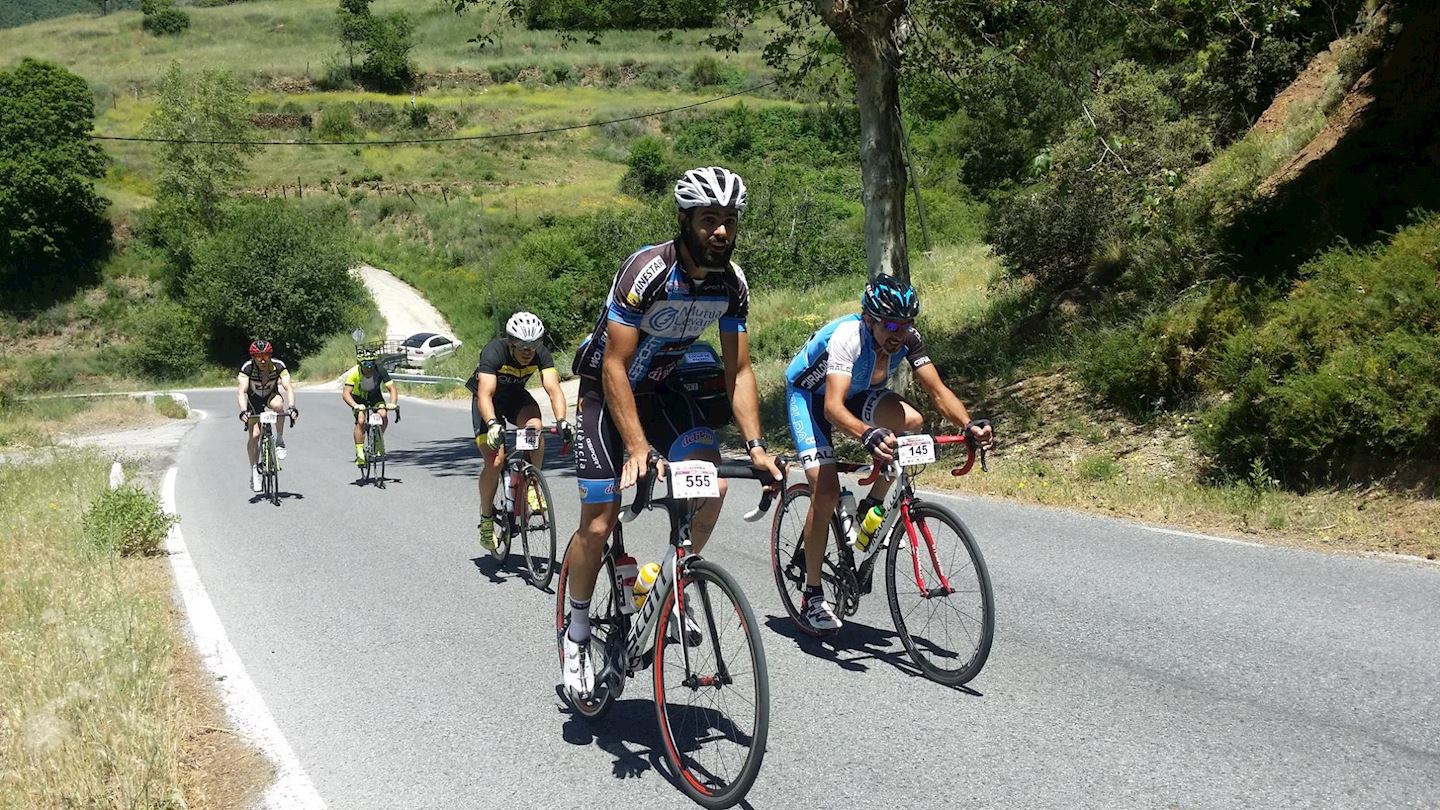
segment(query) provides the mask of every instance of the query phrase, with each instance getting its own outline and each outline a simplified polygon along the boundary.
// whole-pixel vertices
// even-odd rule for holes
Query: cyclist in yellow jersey
[[[380,366],[374,353],[367,352],[361,355],[358,363],[345,374],[342,380],[341,398],[354,412],[353,438],[355,445],[355,461],[357,466],[364,466],[364,421],[368,408],[385,406],[385,393],[389,395],[388,411],[382,410],[382,431],[388,430],[389,411],[398,409],[398,392],[388,373]]]

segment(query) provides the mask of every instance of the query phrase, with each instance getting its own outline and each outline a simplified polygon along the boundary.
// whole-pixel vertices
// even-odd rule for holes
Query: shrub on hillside
[[[658,29],[707,27],[713,25],[718,16],[717,7],[702,0],[581,0],[524,0],[523,17],[527,28],[534,29],[572,31],[593,31],[613,29]]]
[[[664,194],[671,191],[679,173],[673,166],[667,155],[665,144],[658,139],[646,136],[637,140],[631,145],[627,162],[627,169],[621,180],[621,190],[637,197]]]
[[[1324,483],[1362,477],[1369,464],[1391,469],[1433,456],[1440,439],[1440,291],[1435,272],[1440,260],[1440,217],[1433,217],[1401,231],[1388,246],[1360,251],[1344,248],[1328,252],[1302,268],[1306,277],[1256,328],[1237,330],[1222,345],[1214,374],[1229,399],[1207,413],[1198,438],[1223,471],[1241,476],[1257,461],[1288,484]]]
[[[142,28],[155,36],[178,35],[188,28],[190,24],[189,16],[176,7],[175,0],[141,0],[142,20]]]
[[[108,490],[91,503],[83,518],[83,532],[87,541],[97,548],[125,556],[157,554],[168,532],[178,518],[164,512],[156,498],[139,486],[124,486],[114,490]]]
[[[180,380],[188,378],[202,370],[206,351],[200,322],[194,313],[179,304],[167,301],[154,303],[139,310],[132,321],[130,330],[134,338],[130,351],[137,369],[146,376],[161,380]]]
[[[321,140],[330,141],[353,140],[360,134],[355,123],[357,107],[349,101],[324,107],[321,111],[316,127],[316,137]]]
[[[286,360],[298,360],[318,350],[328,336],[349,327],[364,299],[364,292],[348,270],[353,264],[353,235],[342,211],[336,207],[298,204],[279,200],[253,201],[237,206],[225,225],[214,235],[202,241],[195,253],[195,271],[186,278],[187,303],[207,330],[222,359],[227,359],[251,338],[262,336],[273,340]]]

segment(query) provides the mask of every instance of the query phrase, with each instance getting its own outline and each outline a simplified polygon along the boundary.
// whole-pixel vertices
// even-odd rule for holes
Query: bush
[[[156,303],[139,310],[134,317],[130,330],[135,339],[130,350],[137,369],[145,375],[160,380],[182,380],[199,373],[203,368],[206,349],[199,320],[193,312],[178,304],[166,301]]]
[[[87,541],[97,548],[125,556],[157,554],[169,530],[179,518],[165,513],[155,497],[138,486],[126,486],[107,491],[92,502],[83,519],[83,532]]]
[[[197,247],[195,271],[186,280],[187,302],[210,334],[216,360],[231,360],[250,338],[269,337],[286,360],[297,361],[319,349],[327,337],[350,326],[365,298],[360,284],[348,273],[353,261],[352,232],[342,210],[337,207],[269,200],[249,202],[238,207],[222,229]]]
[[[360,133],[355,124],[357,106],[349,101],[322,108],[316,128],[316,138],[328,141],[355,140]]]
[[[143,14],[142,28],[155,36],[178,35],[188,28],[190,24],[189,15],[175,7],[175,0],[141,0],[141,9]]]
[[[593,31],[613,29],[660,29],[710,27],[718,17],[715,6],[702,0],[601,0],[525,0],[523,14],[527,29],[572,31]]]
[[[1336,249],[1307,264],[1302,271],[1307,277],[1254,328],[1237,330],[1223,342],[1215,367],[1216,380],[1229,398],[1208,412],[1197,438],[1225,474],[1243,476],[1257,460],[1287,484],[1323,483],[1368,478],[1374,468],[1397,469],[1430,457],[1440,439],[1440,287],[1435,284],[1437,258],[1440,254],[1440,217],[1433,217],[1399,232],[1389,246],[1366,250]]]
[[[642,137],[631,144],[627,165],[627,169],[621,180],[621,190],[636,197],[664,194],[671,190],[679,173],[669,161],[664,142],[652,137]]]
[[[414,66],[410,60],[414,23],[402,12],[381,17],[375,17],[369,28],[364,45],[366,52],[365,59],[355,72],[360,83],[369,89],[389,93],[399,93],[407,90],[413,85],[415,77]]]

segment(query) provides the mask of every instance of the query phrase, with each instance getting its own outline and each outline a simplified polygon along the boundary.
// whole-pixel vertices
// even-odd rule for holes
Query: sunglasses
[[[879,320],[878,323],[888,332],[897,332],[909,328],[914,322],[907,320],[902,321],[884,320]]]
[[[541,345],[540,341],[520,341],[512,339],[510,342],[513,349],[520,351],[536,351]]]
[[[361,367],[367,369],[373,369],[376,365],[376,361],[367,360],[360,363]]]

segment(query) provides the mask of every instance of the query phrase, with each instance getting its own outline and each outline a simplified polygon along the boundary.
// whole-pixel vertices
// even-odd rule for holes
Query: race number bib
[[[368,424],[374,426],[382,426],[384,421],[382,413],[379,411],[371,411],[368,415]]]
[[[910,435],[897,437],[898,447],[898,461],[903,466],[912,466],[930,464],[936,460],[934,440],[930,435]]]
[[[533,429],[523,429],[516,432],[515,445],[517,450],[533,450],[538,448],[539,442],[539,432]]]
[[[277,421],[278,414],[268,409],[261,412],[259,416],[259,421],[263,424],[274,425]]]
[[[715,498],[720,496],[718,475],[714,464],[703,460],[692,460],[671,463],[671,486],[674,497],[684,499],[707,498]]]

